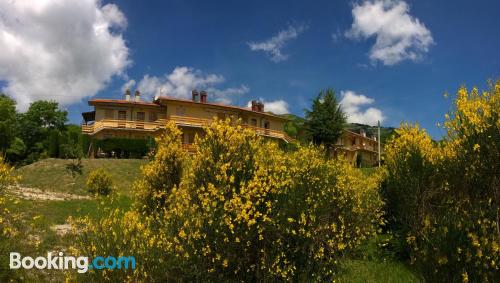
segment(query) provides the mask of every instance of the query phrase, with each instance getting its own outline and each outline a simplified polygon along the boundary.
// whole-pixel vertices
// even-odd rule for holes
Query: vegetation
[[[417,126],[404,125],[396,131],[398,135],[386,145],[388,175],[385,188],[388,211],[388,218],[397,237],[395,245],[400,248],[400,254],[410,259],[419,269],[427,280],[434,282],[498,282],[500,278],[499,268],[500,256],[499,242],[500,232],[499,226],[500,196],[499,186],[500,161],[500,80],[490,90],[482,93],[475,89],[469,92],[463,87],[459,89],[452,112],[446,116],[445,128],[449,134],[442,143],[434,143],[426,133]]]
[[[155,144],[153,139],[137,139],[115,138],[108,138],[110,139],[94,140],[95,146],[97,148],[99,148],[104,152],[110,157],[139,158],[145,156],[155,148]]]
[[[29,109],[24,113],[17,113],[14,100],[0,93],[0,133],[0,152],[5,154],[8,161],[17,165],[30,164],[42,158],[50,157],[71,158],[81,158],[83,155],[83,145],[84,139],[78,126],[74,125],[64,125],[67,121],[67,112],[59,109],[58,103],[51,101],[38,101],[31,103]]]
[[[134,181],[140,176],[140,166],[146,164],[148,160],[134,159],[82,159],[82,172],[74,175],[67,169],[68,160],[48,158],[19,168],[13,173],[21,178],[19,182],[21,186],[38,188],[45,191],[61,192],[82,195],[86,195],[86,181],[90,172],[99,168],[106,168],[113,181],[117,191],[126,196],[131,197],[133,194],[132,189]]]
[[[180,133],[172,123],[166,135],[158,140],[158,150],[152,163],[143,169],[144,178],[137,186],[141,202],[139,207],[153,206],[148,209],[125,212],[112,211],[110,215],[98,221],[86,219],[81,221],[83,231],[78,246],[79,252],[90,255],[119,253],[135,255],[142,264],[133,272],[92,272],[85,275],[95,280],[129,280],[161,281],[165,280],[220,281],[331,280],[338,269],[338,261],[349,251],[354,249],[376,232],[381,215],[381,202],[377,192],[381,176],[380,171],[362,179],[362,173],[341,160],[326,160],[322,150],[313,146],[301,147],[295,152],[285,153],[274,144],[264,142],[252,131],[231,124],[228,120],[216,122],[206,129],[205,138],[195,140],[196,153],[191,159],[180,153]],[[175,182],[163,177],[164,173],[174,178]],[[157,170],[163,170],[161,174],[151,175]],[[152,200],[145,200],[148,195]]]
[[[106,196],[110,194],[113,190],[113,182],[111,178],[109,173],[105,170],[101,168],[91,171],[87,179],[86,184],[88,192],[94,195],[99,196]]]
[[[346,116],[342,111],[335,94],[332,89],[327,89],[320,92],[317,97],[313,100],[312,109],[310,110],[306,110],[306,115],[305,128],[313,143],[317,145],[324,145],[328,148],[331,148],[341,136],[343,131],[346,120]]]

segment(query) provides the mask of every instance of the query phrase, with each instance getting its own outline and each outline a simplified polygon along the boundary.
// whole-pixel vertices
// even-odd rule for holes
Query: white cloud
[[[122,86],[121,90],[123,94],[124,93],[127,89],[130,90],[136,85],[136,81],[132,79],[128,81]]]
[[[382,111],[376,108],[370,107],[363,111],[362,106],[373,104],[374,99],[368,97],[364,95],[355,93],[356,92],[349,90],[345,91],[341,91],[342,99],[340,102],[342,110],[346,113],[347,117],[347,121],[351,123],[357,123],[371,125],[373,126],[377,124],[377,120],[378,121],[382,122],[385,118],[382,113]]]
[[[370,52],[369,56],[372,61],[380,61],[387,65],[393,65],[407,59],[415,61],[420,59],[424,53],[428,52],[429,48],[434,42],[430,31],[416,18],[409,14],[409,7],[406,2],[398,0],[373,0],[355,4],[352,11],[353,19],[353,23],[350,29],[346,32],[346,36],[355,39],[366,39],[372,37],[376,37],[376,41]]]
[[[289,108],[289,106],[287,102],[283,100],[267,101],[261,98],[260,101],[264,103],[264,111],[267,112],[271,112],[275,114],[286,114],[290,113],[288,106]],[[251,108],[251,101],[247,102],[247,107]]]
[[[308,27],[304,25],[296,26],[289,26],[286,30],[281,30],[278,34],[267,40],[260,42],[249,42],[248,45],[252,51],[263,51],[268,54],[273,62],[279,62],[288,59],[288,55],[282,53],[281,49],[284,47],[287,42],[298,37],[301,33],[307,29]]]
[[[129,51],[121,33],[126,27],[127,19],[115,4],[102,5],[100,0],[65,1],[57,0],[38,1],[0,1],[0,80],[5,83],[2,91],[13,97],[17,102],[20,110],[26,110],[30,102],[41,99],[52,99],[66,105],[78,102],[84,98],[92,96],[104,88],[114,75],[121,75],[129,63]]]
[[[191,93],[193,89],[204,90],[208,91],[209,99],[218,102],[230,104],[233,96],[245,94],[250,90],[247,86],[243,85],[239,87],[235,87],[220,89],[215,86],[224,82],[225,78],[221,75],[204,73],[200,70],[188,67],[177,67],[170,73],[159,77],[146,75],[137,83],[137,89],[148,98],[156,97],[161,95],[187,99],[191,98]],[[130,81],[122,87],[130,83]]]

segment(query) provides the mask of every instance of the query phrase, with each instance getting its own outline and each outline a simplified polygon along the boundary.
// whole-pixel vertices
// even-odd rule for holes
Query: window
[[[149,121],[152,122],[156,121],[158,118],[158,113],[156,112],[150,112],[149,115]]]
[[[105,118],[108,119],[113,119],[114,117],[114,113],[113,109],[105,109]]]
[[[137,112],[136,115],[136,120],[139,121],[144,121],[145,119],[145,112]]]
[[[118,119],[121,120],[126,120],[126,111],[119,111],[118,114]]]
[[[257,119],[253,118],[251,120],[251,126],[257,126]]]
[[[268,121],[267,120],[264,124],[264,128],[267,129],[271,128],[270,127],[270,122]]]
[[[176,108],[176,115],[180,116],[184,116],[185,114],[185,108],[181,106],[177,107]]]

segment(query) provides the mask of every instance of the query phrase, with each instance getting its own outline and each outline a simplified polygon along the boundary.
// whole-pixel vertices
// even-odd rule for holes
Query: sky
[[[436,139],[445,133],[436,125],[451,108],[453,96],[460,86],[487,88],[487,79],[500,79],[500,18],[496,15],[500,8],[500,1],[488,0],[467,1],[397,0],[343,1],[203,1],[178,0],[156,1],[40,0],[36,1],[0,0],[0,90],[15,99],[19,110],[24,112],[31,102],[42,99],[55,100],[69,112],[70,123],[81,123],[81,112],[90,110],[87,101],[91,98],[106,98],[121,99],[126,88],[141,91],[144,100],[150,100],[159,95],[189,98],[192,88],[207,90],[210,101],[246,106],[252,98],[264,101],[265,109],[277,113],[291,113],[301,116],[322,89],[333,88],[349,121],[374,125],[379,119],[384,126],[397,126],[402,122],[418,122]]]

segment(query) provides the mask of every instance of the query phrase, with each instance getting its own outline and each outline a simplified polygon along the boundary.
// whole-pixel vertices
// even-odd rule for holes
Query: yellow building
[[[88,153],[92,157],[99,153],[99,149],[93,146],[92,140],[100,140],[113,138],[144,139],[156,136],[160,133],[168,121],[173,121],[183,130],[183,143],[189,151],[196,135],[202,135],[204,126],[209,125],[214,118],[223,119],[230,118],[234,120],[240,119],[245,127],[255,130],[260,135],[288,142],[292,139],[285,134],[284,127],[287,119],[265,112],[263,103],[256,101],[252,101],[252,108],[245,108],[208,102],[207,92],[203,91],[199,93],[194,89],[191,100],[160,96],[152,102],[141,101],[138,90],[132,99],[128,89],[123,100],[105,99],[91,99],[88,104],[94,107],[94,111],[81,113],[85,121],[82,125],[82,133],[91,137],[91,142]]]
[[[378,164],[378,142],[376,136],[370,137],[367,136],[365,131],[361,129],[360,133],[356,133],[352,131],[348,130],[344,130],[342,137],[338,140],[336,144],[337,154],[343,154],[346,159],[354,166],[361,166],[365,167],[374,166]]]

